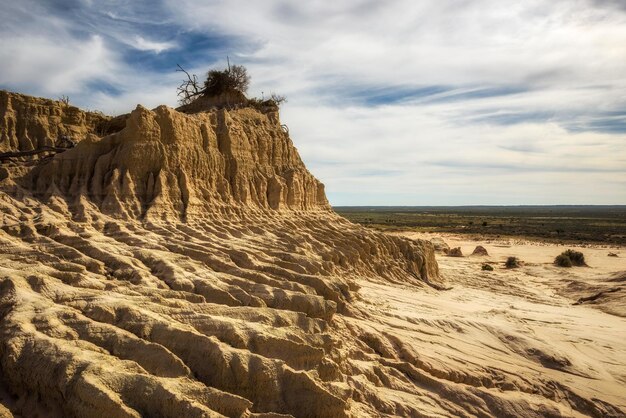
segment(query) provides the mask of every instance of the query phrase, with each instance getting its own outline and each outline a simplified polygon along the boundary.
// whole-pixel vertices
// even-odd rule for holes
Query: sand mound
[[[485,247],[479,245],[477,246],[476,246],[472,253],[473,256],[488,256],[489,254]]]
[[[561,291],[561,293],[575,300],[575,305],[583,305],[587,304],[597,307],[606,312],[626,318],[626,271],[621,271],[599,280],[588,281],[584,280],[571,279]]]

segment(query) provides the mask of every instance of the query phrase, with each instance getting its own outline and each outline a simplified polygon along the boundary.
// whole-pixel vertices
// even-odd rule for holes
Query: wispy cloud
[[[177,44],[173,42],[159,42],[151,41],[146,39],[141,36],[136,36],[132,45],[137,49],[144,51],[151,51],[157,53],[157,54],[169,49],[174,48]]]
[[[77,104],[116,113],[126,112],[140,102],[148,106],[176,103],[176,62],[201,76],[210,66],[225,64],[225,56],[248,67],[253,77],[252,95],[275,91],[289,96],[282,115],[307,165],[325,182],[333,204],[626,203],[626,38],[626,8],[620,0],[532,0],[514,3],[494,0],[458,1],[367,0],[291,2],[287,1],[207,0],[117,1],[52,0],[42,1],[0,2],[3,22],[0,26],[0,87],[45,95],[71,94]]]

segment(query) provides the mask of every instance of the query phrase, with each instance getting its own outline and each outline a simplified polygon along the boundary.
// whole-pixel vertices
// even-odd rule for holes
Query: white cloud
[[[172,38],[156,29],[165,22],[198,34],[226,36],[236,40],[236,49],[227,52],[233,62],[246,65],[252,75],[251,95],[274,92],[288,95],[281,115],[310,170],[325,182],[333,204],[471,204],[626,203],[626,9],[616,0],[531,0],[520,2],[450,0],[328,1],[164,0],[165,8],[138,3],[106,2],[97,10],[108,23],[84,22],[92,31],[92,36],[75,36],[73,23],[37,10],[19,16],[20,8],[38,8],[33,2],[0,5],[7,20],[0,30],[0,84],[48,95],[71,94],[78,104],[112,113],[128,112],[138,103],[151,107],[163,103],[174,105],[178,74],[143,68],[116,49],[115,42],[143,51],[151,51],[158,58],[173,51],[203,57],[203,49],[191,50],[181,41],[155,41]],[[431,86],[442,87],[439,93],[378,102],[369,96],[392,95]],[[93,90],[93,81],[109,83],[117,93]],[[26,16],[47,16],[26,24]],[[200,75],[207,69],[200,67],[188,69]],[[152,28],[150,33],[141,33],[142,24]],[[205,65],[213,64],[213,57],[207,54]]]
[[[245,37],[262,45],[249,59],[250,63],[260,59],[267,72],[274,70],[308,84],[312,78],[324,86],[324,75],[348,81],[381,85],[483,84],[552,83],[570,85],[593,80],[623,78],[626,70],[626,20],[623,13],[617,13],[612,9],[591,8],[582,1],[532,0],[515,4],[493,0],[461,1],[426,1],[398,0],[381,3],[369,1],[334,2],[314,1],[296,5],[282,1],[249,2],[244,0],[220,1],[179,0],[170,2],[172,11],[190,26],[199,30],[210,28]]]
[[[626,203],[626,161],[626,135],[583,131],[606,113],[623,111],[612,122],[624,121],[626,102],[626,13],[586,1],[533,0],[514,4],[495,0],[459,1],[320,2],[314,1],[296,5],[282,1],[248,2],[244,1],[214,2],[184,0],[171,2],[173,13],[195,29],[211,28],[247,39],[258,48],[252,53],[238,58],[252,70],[254,92],[275,90],[289,96],[282,115],[309,168],[326,183],[332,202],[337,204],[604,203]],[[441,93],[437,99],[420,97],[396,104],[373,106],[349,100],[357,87],[367,96],[368,89],[417,88],[425,86],[449,86],[455,95],[488,89],[519,88],[518,92],[481,98],[461,96],[450,101],[451,92]],[[583,132],[569,131],[578,125]]]
[[[458,126],[434,115],[420,114],[420,108],[394,106],[386,109],[343,109],[312,107],[288,110],[282,119],[288,121],[293,138],[304,138],[299,147],[311,169],[327,186],[327,191],[336,204],[381,204],[398,205],[441,204],[478,204],[613,203],[626,201],[626,180],[624,174],[623,137],[591,132],[572,134],[555,124],[529,123],[506,127],[485,125]]]
[[[0,83],[20,86],[25,89],[39,91],[43,94],[69,94],[81,91],[89,81],[96,79],[110,79],[115,72],[116,66],[116,61],[113,53],[106,48],[101,37],[96,35],[84,40],[64,39],[61,43],[58,39],[34,35],[11,38],[4,37],[0,38]]]
[[[77,35],[71,22],[45,8],[47,4],[25,0],[21,2],[0,2],[0,12],[4,18],[0,29],[0,85],[31,94],[47,95],[53,97],[63,94],[79,94],[84,92],[90,84],[96,81],[113,81],[116,73],[120,68],[118,54],[109,48],[102,35],[95,33]],[[60,7],[61,3],[48,6]]]
[[[142,51],[151,51],[157,53],[157,54],[169,49],[176,47],[176,43],[172,42],[159,42],[151,41],[147,40],[141,36],[136,36],[133,43],[131,45],[135,48]]]

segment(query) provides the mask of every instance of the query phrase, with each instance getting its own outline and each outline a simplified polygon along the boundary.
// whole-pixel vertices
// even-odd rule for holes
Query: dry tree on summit
[[[182,106],[190,103],[205,92],[201,89],[196,74],[191,75],[178,64],[177,65],[178,69],[175,71],[179,72],[183,72],[187,77],[187,79],[182,81],[180,85],[177,89],[177,95],[179,98],[179,102]]]
[[[227,69],[223,70],[208,70],[207,77],[202,87],[196,75],[189,74],[184,68],[177,64],[178,69],[176,71],[184,73],[187,78],[183,80],[177,89],[177,94],[181,105],[189,104],[197,98],[201,96],[216,96],[226,92],[235,91],[242,93],[246,93],[250,82],[250,78],[245,67],[238,65],[229,65]]]
[[[205,81],[201,84],[196,75],[188,72],[181,66],[177,63],[177,72],[183,72],[186,77],[177,88],[177,94],[179,98],[179,102],[181,106],[187,105],[202,97],[214,98],[225,95],[212,104],[215,106],[226,106],[243,104],[249,106],[265,111],[279,108],[282,103],[286,102],[286,97],[278,94],[272,93],[268,99],[255,97],[247,98],[245,95],[248,89],[251,79],[246,67],[239,65],[230,65],[229,61],[227,68],[223,70],[212,69],[208,71]]]

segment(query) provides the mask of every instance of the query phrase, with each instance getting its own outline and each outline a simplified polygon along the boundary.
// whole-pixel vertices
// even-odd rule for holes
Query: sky
[[[289,99],[281,108],[281,117],[309,170],[324,183],[332,205],[461,205],[626,204],[626,0],[341,0],[327,1],[247,0],[46,0],[0,0],[0,88],[54,99],[66,94],[73,105],[114,115],[128,112],[140,104],[149,107],[177,105],[176,88],[182,79],[177,64],[202,78],[209,68],[224,68],[227,61],[246,66],[252,77],[249,97],[280,93]]]

